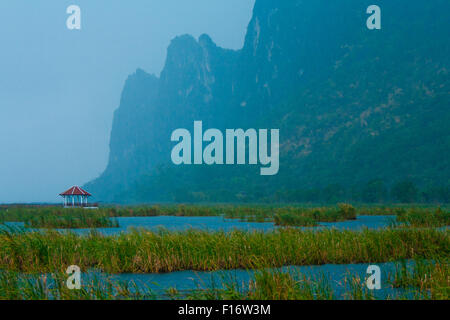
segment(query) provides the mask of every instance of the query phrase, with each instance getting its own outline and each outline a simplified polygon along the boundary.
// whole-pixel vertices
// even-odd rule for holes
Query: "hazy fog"
[[[118,107],[121,90],[127,76],[139,67],[149,72],[159,74],[163,66],[167,47],[171,39],[177,35],[187,33],[196,37],[207,32],[218,45],[236,49],[242,47],[254,0],[132,0],[74,0],[70,1],[56,0],[1,0],[0,8],[0,203],[59,201],[57,194],[73,185],[82,184],[99,175],[106,166],[109,150],[109,140],[113,111]],[[66,29],[66,9],[71,4],[80,5],[82,30],[71,30]]]

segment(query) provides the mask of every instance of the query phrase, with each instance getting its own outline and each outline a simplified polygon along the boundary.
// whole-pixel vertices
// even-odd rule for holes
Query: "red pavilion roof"
[[[79,195],[88,196],[92,196],[91,194],[81,188],[77,186],[75,186],[60,194],[60,196],[65,196],[76,195],[81,196]]]

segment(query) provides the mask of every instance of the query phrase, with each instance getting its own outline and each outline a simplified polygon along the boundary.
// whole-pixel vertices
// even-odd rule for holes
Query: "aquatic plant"
[[[402,221],[411,226],[441,226],[449,224],[450,211],[446,208],[418,207],[380,207],[376,206],[368,207],[355,207],[349,204],[340,204],[336,206],[317,207],[309,206],[291,206],[285,205],[279,206],[257,205],[248,206],[228,205],[180,205],[131,206],[125,207],[118,206],[102,207],[97,210],[73,209],[65,209],[61,207],[41,207],[37,206],[31,207],[15,206],[7,207],[0,211],[0,222],[24,222],[27,226],[51,228],[81,228],[112,227],[117,226],[117,222],[106,218],[125,217],[179,216],[222,216],[228,219],[237,219],[248,222],[273,222],[279,226],[315,226],[322,222],[335,222],[356,219],[357,215],[397,215]]]
[[[411,227],[441,227],[450,225],[450,211],[445,211],[438,207],[438,208],[434,210],[416,209],[418,208],[403,209],[397,213],[397,222],[399,226],[405,225]]]
[[[418,295],[423,298],[446,300],[450,299],[450,281],[449,256],[429,260],[419,259],[415,261],[408,263],[404,261],[397,263],[395,273],[392,275],[390,280],[394,287],[414,288]]]
[[[140,285],[139,287],[132,281],[119,281],[115,280],[110,277],[103,278],[95,277],[83,283],[79,290],[70,290],[66,285],[67,275],[62,273],[51,274],[29,275],[8,271],[0,271],[0,300],[131,300],[156,299],[156,295],[146,286]]]
[[[54,228],[67,229],[90,228],[101,228],[118,227],[118,222],[103,210],[97,210],[75,209],[71,208],[69,209],[53,207],[24,208],[16,207],[0,211],[0,223],[11,222],[23,222],[25,227],[34,228]]]
[[[387,274],[392,284],[383,284],[390,292],[379,295],[375,292],[368,289],[365,283],[365,279],[350,273],[346,274],[341,282],[337,283],[327,274],[323,273],[312,276],[307,276],[299,272],[289,269],[260,269],[253,272],[249,269],[250,277],[249,281],[240,281],[234,276],[224,276],[219,280],[212,280],[197,284],[197,288],[188,290],[178,290],[174,287],[155,291],[150,288],[147,283],[136,283],[132,281],[120,281],[108,275],[95,275],[83,280],[81,290],[69,290],[66,285],[67,275],[61,273],[28,275],[9,271],[0,271],[0,300],[142,300],[154,299],[237,300],[342,300],[407,299],[421,299],[448,300],[449,288],[448,265],[438,262],[417,260],[397,263],[397,271],[392,274]]]
[[[154,273],[184,270],[212,271],[223,269],[252,269],[256,266],[279,267],[286,265],[316,265],[330,263],[336,264],[395,261],[400,259],[421,258],[448,256],[450,252],[449,230],[418,229],[404,228],[406,229],[366,230],[358,232],[333,230],[305,231],[294,229],[284,229],[267,232],[247,232],[243,231],[219,232],[212,232],[193,230],[178,232],[137,230],[112,236],[106,236],[93,232],[86,236],[53,231],[39,232],[14,232],[6,230],[0,231],[0,269],[27,272],[62,272],[70,265],[79,265],[84,271],[93,268],[112,273]]]

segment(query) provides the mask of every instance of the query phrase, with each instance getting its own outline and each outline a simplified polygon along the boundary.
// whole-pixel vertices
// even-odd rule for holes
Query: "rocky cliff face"
[[[139,177],[161,164],[170,162],[170,136],[172,131],[181,127],[192,127],[193,121],[201,119],[222,128],[226,111],[220,108],[231,94],[232,88],[232,76],[238,54],[234,51],[217,47],[208,35],[202,35],[198,41],[187,34],[173,39],[167,51],[166,63],[159,79],[139,69],[127,79],[123,90],[119,108],[115,111],[110,144],[110,154],[108,166],[100,177],[88,185],[92,190],[97,190],[97,194],[100,199],[110,200],[121,191],[131,187]]]
[[[187,35],[175,38],[168,48],[166,64],[159,79],[138,69],[126,82],[120,105],[115,113],[110,148],[110,161],[104,173],[86,186],[101,200],[112,201],[122,199],[141,202],[166,200],[255,201],[266,198],[277,191],[319,187],[335,184],[351,187],[375,179],[383,179],[387,184],[408,177],[418,183],[436,184],[449,183],[449,160],[444,156],[450,148],[449,67],[449,31],[444,13],[450,8],[450,2],[443,0],[429,2],[400,0],[396,1],[378,0],[378,4],[382,9],[382,30],[370,31],[365,26],[367,17],[366,10],[372,1],[349,0],[344,2],[328,0],[293,1],[257,0],[243,48],[237,52],[220,48],[205,34],[197,40]],[[176,128],[191,128],[194,120],[202,120],[205,127],[228,128],[280,128],[281,159],[280,174],[269,178],[259,177],[251,167],[215,166],[177,167],[170,163],[170,133]]]

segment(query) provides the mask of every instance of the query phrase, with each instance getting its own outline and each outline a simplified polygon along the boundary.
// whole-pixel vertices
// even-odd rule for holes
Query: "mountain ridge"
[[[242,50],[220,49],[206,33],[197,39],[187,35],[176,37],[168,47],[166,63],[159,79],[139,69],[126,82],[119,107],[115,113],[110,146],[110,158],[107,169],[100,177],[86,185],[101,200],[116,202],[183,201],[261,201],[281,192],[289,194],[296,190],[322,188],[337,184],[350,190],[378,178],[390,186],[398,180],[409,179],[420,185],[448,185],[450,178],[448,159],[442,157],[450,147],[450,134],[446,124],[450,121],[448,72],[450,51],[445,20],[436,13],[450,8],[447,2],[438,0],[431,4],[418,1],[378,1],[383,11],[383,30],[371,31],[365,28],[367,1],[350,1],[339,3],[327,0],[309,1],[289,1],[257,0]],[[255,167],[222,166],[175,167],[170,161],[170,133],[176,128],[191,128],[194,120],[202,120],[206,128],[280,128],[280,172],[276,177],[266,178],[257,177]],[[428,41],[430,31],[433,35],[433,42]],[[280,200],[297,200],[288,197]],[[410,16],[420,17],[411,21]]]

